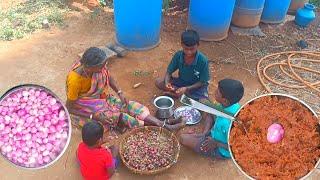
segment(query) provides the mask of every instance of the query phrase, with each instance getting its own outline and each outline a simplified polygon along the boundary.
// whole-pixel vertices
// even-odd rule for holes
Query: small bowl
[[[157,109],[157,117],[163,119],[164,119],[168,118],[172,116],[174,112],[173,113],[174,100],[171,98],[167,96],[159,96],[154,100],[154,104]]]

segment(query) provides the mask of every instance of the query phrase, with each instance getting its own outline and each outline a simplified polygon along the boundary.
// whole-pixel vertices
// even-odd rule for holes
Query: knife
[[[192,107],[201,111],[207,112],[207,113],[222,117],[229,119],[233,121],[237,120],[234,117],[223,112],[217,110],[213,108],[203,104],[190,98],[183,94],[180,99],[180,102],[188,106]]]

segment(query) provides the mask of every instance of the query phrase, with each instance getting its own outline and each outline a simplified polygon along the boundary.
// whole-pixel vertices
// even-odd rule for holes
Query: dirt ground
[[[113,15],[109,10],[93,20],[87,12],[69,12],[66,25],[63,29],[54,28],[44,31],[37,32],[27,38],[6,42],[0,42],[0,95],[16,84],[33,83],[46,86],[56,93],[62,100],[66,100],[65,91],[65,79],[70,66],[80,53],[90,46],[101,46],[113,41],[114,36]],[[261,87],[255,73],[255,66],[258,59],[267,53],[298,49],[294,42],[303,38],[319,38],[319,19],[312,27],[306,30],[296,28],[292,21],[277,26],[265,25],[260,26],[268,36],[264,38],[240,36],[235,36],[231,32],[226,40],[219,42],[201,42],[200,50],[208,56],[211,62],[212,80],[210,85],[211,96],[219,79],[230,77],[241,80],[245,87],[245,95],[241,103],[246,102],[256,95]],[[137,52],[130,52],[125,58],[113,58],[109,64],[110,70],[127,97],[145,104],[154,110],[151,102],[154,96],[161,94],[153,84],[155,79],[163,75],[173,53],[180,48],[180,34],[186,27],[186,14],[182,13],[174,16],[164,16],[161,37],[161,44],[156,48],[149,51]],[[197,155],[189,150],[182,148],[178,163],[166,172],[153,176],[143,176],[133,175],[122,165],[112,179],[179,179],[183,180],[194,179],[246,179],[239,171],[231,160],[223,161],[210,160]],[[82,179],[76,162],[75,151],[81,139],[80,131],[73,128],[71,142],[65,154],[53,165],[45,169],[33,171],[16,168],[1,157],[0,162],[1,180],[25,179],[39,180],[48,179]],[[316,170],[309,179],[320,179],[320,170]],[[144,84],[137,89],[132,89],[133,85],[140,82]],[[134,72],[141,70],[145,72],[140,76],[134,75]],[[242,51],[250,51],[250,55],[243,54]],[[319,49],[320,44],[316,45]],[[200,124],[197,128],[201,128]]]

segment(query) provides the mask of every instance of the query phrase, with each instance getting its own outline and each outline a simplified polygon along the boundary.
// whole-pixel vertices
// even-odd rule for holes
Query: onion
[[[59,113],[59,120],[65,120],[66,119],[65,115],[65,111],[63,110],[62,109]]]
[[[16,153],[16,157],[21,157],[22,155],[22,151],[21,150],[17,150]]]
[[[27,103],[21,103],[20,106],[23,111],[24,109],[27,105]]]
[[[43,91],[41,91],[39,97],[41,100],[48,98],[47,97],[47,93]]]
[[[36,143],[41,144],[43,143],[41,137],[41,133],[39,133],[39,137],[35,140]]]
[[[44,119],[44,116],[39,114],[38,118],[40,121],[44,121],[45,117]]]
[[[29,148],[32,147],[33,144],[32,141],[26,141],[27,148],[28,146]]]
[[[27,105],[26,104],[25,110],[28,112],[32,109],[32,107]]]
[[[24,139],[25,140],[27,141],[31,139],[32,135],[31,137],[31,134],[25,134]]]
[[[31,95],[29,98],[30,101],[28,102],[35,102],[36,98],[35,96]]]
[[[0,131],[4,130],[5,128],[5,124],[4,123],[0,123]]]
[[[50,127],[51,126],[51,122],[48,120],[44,121],[44,125],[43,123],[44,127]]]
[[[29,92],[30,95],[34,95],[35,94],[35,90],[34,89],[30,89]]]
[[[9,144],[6,148],[6,151],[7,153],[12,151],[12,148]]]
[[[16,98],[21,98],[22,97],[22,93],[21,92],[17,92],[15,95],[18,97]]]
[[[39,148],[40,151],[42,152],[46,150],[46,146],[45,145],[41,145]]]
[[[36,158],[34,157],[30,157],[28,161],[28,163],[32,164],[31,165],[35,163],[36,162]]]
[[[6,115],[4,119],[5,119],[6,122],[10,122],[11,118],[10,116]]]
[[[44,138],[43,141],[44,144],[47,144],[49,142],[48,138]]]
[[[283,139],[284,135],[284,128],[279,124],[275,123],[271,125],[270,125],[268,129],[267,138],[268,142],[273,143],[277,143],[281,141]]]
[[[20,99],[21,102],[28,102],[28,97],[22,97],[24,98]]]
[[[35,93],[35,96],[38,97],[39,97],[40,93],[41,92],[37,90]]]
[[[52,118],[51,121],[52,125],[56,125],[59,121],[60,120],[56,118]]]
[[[57,101],[56,100],[55,98],[50,98],[50,100],[49,101],[51,106],[55,105]]]
[[[22,109],[18,111],[18,115],[21,117],[25,115],[26,114],[26,110]]]
[[[43,105],[48,105],[50,103],[48,99],[44,99],[42,102]]]
[[[64,131],[61,136],[63,140],[64,139],[67,139],[68,137],[68,133],[65,131]]]
[[[11,132],[11,128],[7,126],[6,126],[3,132],[5,134],[9,134]]]
[[[22,96],[27,97],[29,96],[29,92],[27,91],[23,91],[22,94]]]
[[[62,136],[59,132],[55,134],[57,135],[56,136],[55,135],[56,139],[61,139]]]
[[[27,105],[31,106],[32,108],[33,102],[32,103],[31,98],[28,102],[27,100]]]
[[[47,150],[46,150],[45,151],[44,150],[42,154],[43,156],[47,156],[51,153]]]
[[[40,165],[44,163],[42,155],[39,155],[37,159],[38,164],[40,164]]]
[[[44,109],[43,107],[43,111],[45,114],[49,114],[50,113],[49,108],[45,107]]]
[[[50,114],[46,114],[44,117],[45,120],[50,120],[51,119],[51,115]]]
[[[40,110],[38,112],[39,116],[44,116],[45,115],[44,111]]]
[[[34,116],[31,116],[27,118],[26,121],[27,123],[31,123],[35,120]]]
[[[24,152],[28,152],[29,150],[29,148],[25,146],[26,147],[22,147],[22,149]]]
[[[49,156],[45,156],[43,159],[44,162],[46,163],[50,162],[50,157]]]
[[[32,127],[31,129],[31,133],[35,133],[39,130],[35,127]]]
[[[53,145],[51,143],[47,143],[46,145],[46,149],[50,151],[51,150],[53,149]]]
[[[54,134],[51,134],[51,136],[50,134],[48,138],[49,142],[55,142],[56,138]]]
[[[50,126],[49,129],[49,133],[53,133],[57,131],[56,130],[55,126]]]

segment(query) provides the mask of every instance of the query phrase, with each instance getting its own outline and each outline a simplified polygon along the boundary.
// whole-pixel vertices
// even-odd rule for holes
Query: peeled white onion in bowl
[[[71,122],[69,114],[66,108],[60,99],[50,90],[42,86],[30,84],[17,86],[7,91],[0,99],[0,153],[8,160],[19,167],[30,169],[39,169],[47,167],[55,163],[63,154],[66,150],[70,141],[71,135]]]

